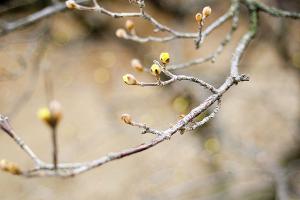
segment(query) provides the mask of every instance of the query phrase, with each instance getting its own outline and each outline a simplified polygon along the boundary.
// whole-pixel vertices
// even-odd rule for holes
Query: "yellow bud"
[[[127,74],[123,76],[123,80],[126,84],[131,85],[136,85],[137,84],[137,80],[136,79],[133,75],[129,74]]]
[[[125,24],[125,26],[128,31],[132,31],[135,27],[135,25],[133,21],[131,20],[127,20]]]
[[[6,160],[1,160],[0,163],[0,169],[4,171],[8,172],[15,175],[19,175],[23,173],[22,172],[20,168],[14,163],[10,162]]]
[[[133,123],[132,122],[132,119],[130,115],[128,114],[122,114],[121,119],[124,123],[129,124]]]
[[[125,30],[121,28],[119,29],[117,29],[116,34],[117,37],[120,38],[125,38],[127,34]]]
[[[51,120],[51,114],[50,110],[46,107],[42,107],[44,108],[40,108],[37,113],[38,118],[43,121],[47,123],[49,123]]]
[[[132,59],[131,64],[132,67],[136,70],[140,72],[143,72],[144,69],[140,61],[141,60],[136,59]]]
[[[209,16],[210,14],[211,16],[212,10],[209,6],[207,6],[203,8],[202,13],[203,17],[205,17],[205,18]]]
[[[67,8],[72,9],[76,9],[77,7],[77,5],[75,1],[73,0],[69,0],[65,2]]]
[[[157,76],[161,73],[161,69],[159,65],[155,64],[154,63],[151,67],[150,72],[151,70],[152,75]]]
[[[168,64],[170,61],[170,57],[169,53],[165,52],[164,52],[160,54],[160,59],[163,64]]]
[[[201,13],[198,13],[195,15],[195,19],[199,24],[202,20],[202,14]]]

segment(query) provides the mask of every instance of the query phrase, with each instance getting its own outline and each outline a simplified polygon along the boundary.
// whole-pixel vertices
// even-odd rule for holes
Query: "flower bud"
[[[135,77],[131,74],[127,74],[123,76],[123,80],[126,84],[131,85],[136,85],[137,83],[137,81]]]
[[[202,20],[202,14],[200,13],[196,13],[195,18],[195,20],[198,22],[196,23],[200,23]]]
[[[6,160],[1,160],[0,163],[0,169],[6,172],[8,172],[15,175],[19,175],[23,173],[22,172],[20,168],[14,163],[10,162]]]
[[[39,119],[43,121],[47,124],[53,128],[55,128],[60,120],[61,120],[62,116],[61,106],[59,102],[54,100],[50,102],[49,107],[44,107],[40,109],[39,109],[37,114]]]
[[[159,65],[157,64],[153,64],[151,67],[150,72],[151,70],[152,75],[157,76],[161,73],[161,69]]]
[[[65,2],[67,8],[72,9],[76,9],[77,7],[77,5],[75,1],[73,0],[69,0]]]
[[[126,31],[124,29],[120,28],[121,29],[117,29],[116,34],[117,37],[120,38],[125,38],[127,35]]]
[[[205,18],[209,16],[210,14],[211,16],[212,9],[208,6],[207,6],[203,8],[202,13],[203,17]]]
[[[50,110],[46,107],[42,107],[44,108],[40,108],[37,113],[38,118],[46,123],[49,123],[51,120],[51,114]]]
[[[128,114],[122,114],[121,119],[124,123],[129,124],[133,123],[132,122],[132,119],[130,115]]]
[[[135,25],[133,21],[131,20],[127,20],[125,24],[125,26],[128,31],[132,31],[135,27]]]
[[[132,59],[131,64],[132,67],[136,70],[140,72],[143,72],[144,69],[140,61],[141,60],[136,59]]]
[[[170,57],[169,53],[165,52],[164,52],[160,54],[160,59],[163,64],[168,64],[170,61]]]

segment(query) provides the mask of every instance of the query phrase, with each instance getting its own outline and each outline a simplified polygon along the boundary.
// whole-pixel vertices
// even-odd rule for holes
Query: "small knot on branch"
[[[243,74],[239,76],[239,81],[250,81],[250,77],[248,76],[249,75]]]
[[[232,76],[233,82],[236,86],[239,82],[246,81],[250,81],[250,77],[248,75],[243,74],[236,76]]]

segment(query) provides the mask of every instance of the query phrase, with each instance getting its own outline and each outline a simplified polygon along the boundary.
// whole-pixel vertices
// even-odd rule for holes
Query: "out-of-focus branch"
[[[300,13],[287,11],[286,10],[282,10],[274,7],[267,6],[266,4],[256,1],[250,0],[245,0],[248,1],[251,3],[254,3],[255,5],[259,10],[260,11],[262,11],[272,16],[277,17],[282,17],[294,19],[300,19]]]
[[[1,15],[12,10],[28,6],[35,3],[37,1],[35,0],[31,1],[20,1],[16,3],[6,5],[2,7],[1,5],[0,9],[0,15]]]
[[[20,110],[23,106],[31,97],[35,89],[36,83],[38,80],[40,72],[40,66],[46,51],[49,41],[49,28],[47,23],[41,30],[42,34],[40,41],[38,41],[38,44],[34,52],[35,56],[34,54],[32,65],[32,72],[30,76],[29,84],[19,97],[15,98],[17,99],[15,103],[13,103],[12,109],[8,111],[8,116],[12,119]]]
[[[14,21],[8,22],[1,22],[0,27],[0,36],[24,27],[29,25],[38,21],[54,14],[62,11],[66,9],[66,7],[65,3],[56,3],[54,4],[49,6],[39,11],[20,19]],[[78,0],[78,3],[86,2],[89,0]]]

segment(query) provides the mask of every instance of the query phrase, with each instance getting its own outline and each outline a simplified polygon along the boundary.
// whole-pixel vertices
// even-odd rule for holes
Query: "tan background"
[[[288,62],[281,56],[276,35],[280,26],[280,20],[262,15],[259,34],[252,43],[241,63],[241,71],[251,76],[251,81],[234,87],[224,96],[221,110],[217,117],[206,126],[197,131],[183,135],[176,134],[172,139],[151,149],[128,158],[113,162],[77,177],[68,179],[48,178],[27,179],[0,173],[0,199],[28,199],[33,200],[68,199],[243,199],[272,199],[274,195],[274,187],[273,176],[266,172],[260,163],[264,163],[267,158],[286,167],[285,158],[294,153],[299,153],[299,86],[300,33],[299,22],[287,20],[288,26],[286,46],[292,59]],[[229,23],[212,34],[199,52],[194,50],[193,41],[181,40],[163,44],[151,43],[143,45],[117,39],[114,35],[114,30],[123,25],[124,20],[115,20],[101,16],[85,13],[74,14],[69,11],[49,18],[53,39],[48,46],[40,66],[41,70],[40,76],[32,75],[32,61],[36,53],[34,50],[39,40],[38,34],[47,21],[43,21],[24,30],[13,33],[0,38],[0,48],[1,72],[3,79],[0,83],[0,111],[5,114],[10,113],[19,101],[24,91],[34,89],[31,98],[22,105],[19,111],[13,113],[11,121],[15,129],[40,157],[50,162],[50,136],[48,128],[35,117],[38,108],[46,105],[43,71],[52,76],[55,98],[63,104],[64,117],[59,129],[59,160],[65,162],[92,160],[109,152],[136,145],[151,139],[152,135],[140,135],[139,130],[122,124],[119,118],[122,113],[130,113],[135,119],[160,129],[166,128],[176,121],[181,111],[185,110],[186,104],[191,108],[205,98],[206,93],[193,85],[178,83],[166,88],[145,88],[129,87],[123,84],[121,77],[126,73],[133,73],[141,80],[154,80],[149,74],[139,74],[130,69],[130,60],[136,57],[141,59],[145,66],[149,66],[152,60],[157,58],[161,51],[169,51],[173,62],[178,63],[213,51],[230,27]],[[229,59],[238,40],[247,27],[246,15],[241,18],[240,28],[236,34],[233,41],[215,64],[206,64],[178,71],[180,73],[194,75],[212,83],[216,86],[220,85],[228,73]],[[19,163],[24,168],[30,167],[32,163],[24,154],[5,134],[0,134],[0,157]],[[192,14],[180,21],[156,8],[149,6],[149,12],[176,29],[190,31],[196,30]],[[298,166],[290,176],[292,198],[297,200],[300,190],[300,174]],[[103,27],[103,33],[94,35],[77,17],[84,16],[94,24],[100,23]],[[211,3],[214,13],[208,24],[227,10],[228,4],[218,2]],[[109,9],[128,10],[132,8],[125,3],[105,3]],[[138,32],[142,34],[150,33],[151,27],[142,21],[136,21]],[[27,67],[23,70],[17,62],[19,55],[26,59]],[[207,140],[213,138],[220,146],[207,147]],[[21,74],[11,79],[4,78],[8,72]],[[179,97],[184,99],[184,103],[176,103]]]

